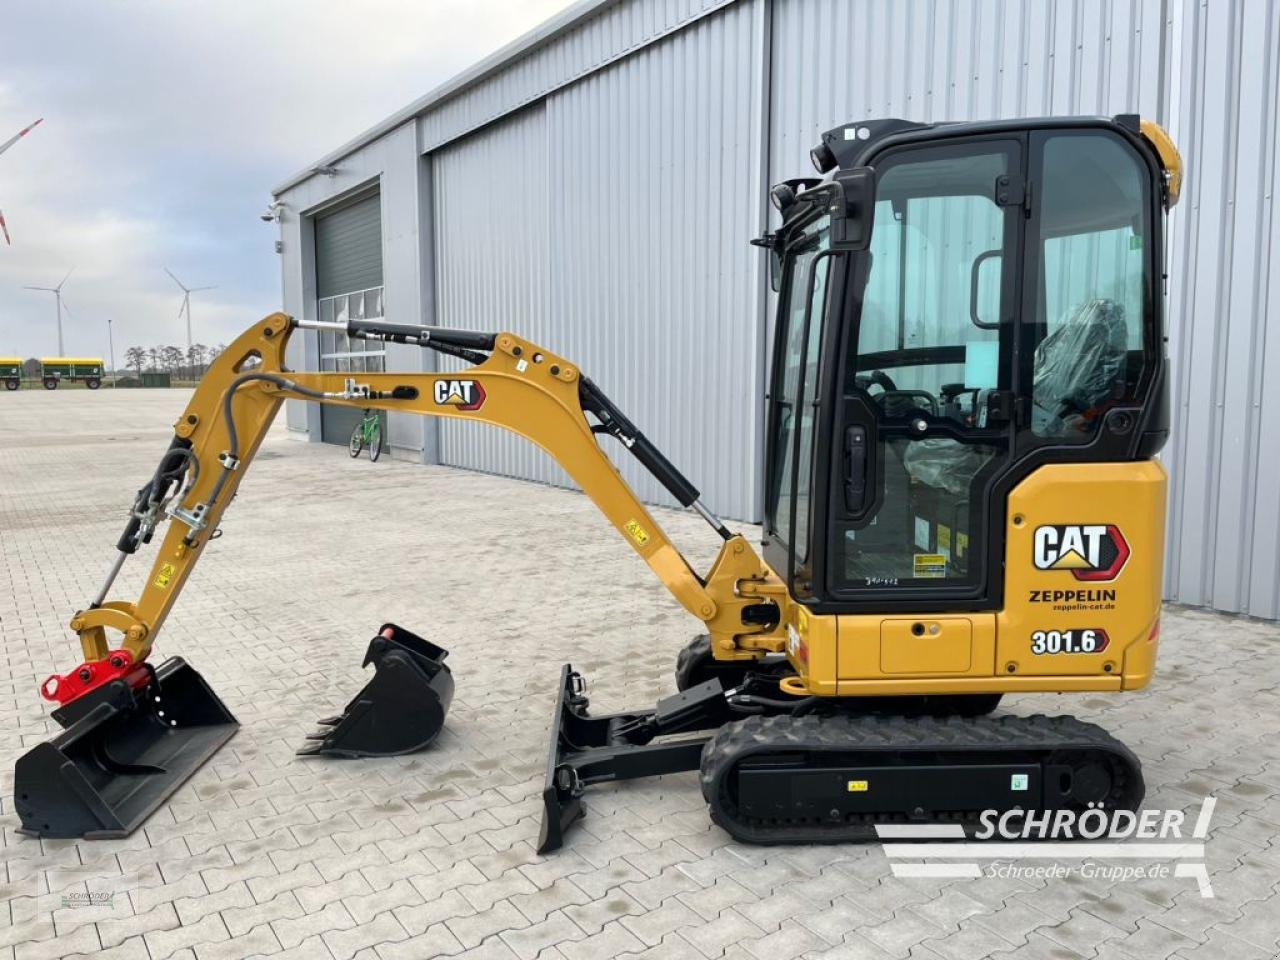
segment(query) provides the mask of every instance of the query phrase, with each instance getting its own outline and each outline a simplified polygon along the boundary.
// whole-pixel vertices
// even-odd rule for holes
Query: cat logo
[[[1034,565],[1038,570],[1069,571],[1079,581],[1110,581],[1119,574],[1130,554],[1130,549],[1119,528],[1112,524],[1039,526],[1034,533]]]
[[[441,379],[434,382],[434,400],[439,405],[451,405],[462,411],[473,411],[481,408],[487,396],[482,386],[474,380],[457,380]]]

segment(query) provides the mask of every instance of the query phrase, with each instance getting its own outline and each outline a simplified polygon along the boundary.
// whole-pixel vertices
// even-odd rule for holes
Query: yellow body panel
[[[86,364],[101,365],[105,362],[100,358],[55,358],[40,358],[40,363],[45,364],[71,364],[75,365]]]
[[[787,652],[803,681],[796,687],[817,695],[860,696],[951,693],[1114,690],[1142,688],[1150,679],[1154,668],[1160,614],[1167,476],[1157,460],[1127,463],[1055,464],[1039,468],[1011,491],[1006,516],[1004,608],[997,612],[819,616],[783,596],[788,636]],[[1068,653],[1067,646],[1086,643],[1096,651]]]
[[[1149,682],[1154,664],[1154,631],[1161,607],[1167,474],[1158,461],[1080,465],[1058,464],[1042,467],[1017,486],[1010,497],[1006,533],[1006,604],[998,619],[997,667],[1003,675],[1100,675],[1108,679],[1120,674],[1122,689],[1137,689]],[[1073,523],[1088,526],[1114,525],[1129,553],[1112,577],[1071,569],[1037,569],[1036,539],[1041,528]],[[1109,639],[1101,652],[1034,654],[1032,636],[1035,632],[1105,630]]]

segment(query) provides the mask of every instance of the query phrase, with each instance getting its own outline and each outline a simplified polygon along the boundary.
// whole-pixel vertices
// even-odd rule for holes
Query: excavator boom
[[[18,809],[27,832],[56,836],[121,835],[137,825],[235,732],[235,719],[190,666],[175,658],[154,669],[147,661],[160,630],[223,516],[283,401],[291,398],[359,408],[481,421],[519,433],[554,457],[685,609],[703,623],[723,659],[753,660],[782,649],[777,607],[762,597],[784,592],[743,536],[732,534],[699,500],[698,491],[575,364],[512,333],[489,334],[368,321],[341,325],[349,336],[421,345],[474,364],[461,372],[348,374],[287,371],[283,360],[291,332],[310,324],[274,313],[245,332],[213,363],[175,424],[174,438],[152,477],[138,493],[108,577],[97,597],[70,619],[85,656],[79,667],[42,683],[41,695],[59,705],[53,716],[68,729],[18,761]],[[441,648],[389,623],[375,636],[365,660],[377,669],[375,678],[303,753],[353,756],[407,752],[429,744],[438,732],[454,688]],[[724,540],[719,556],[705,577],[694,571],[600,446],[600,436],[616,437],[684,506],[696,509]],[[108,598],[124,561],[164,530],[140,595],[133,602]],[[425,711],[420,730],[406,730],[406,720],[416,703]],[[164,709],[180,686],[187,710]]]

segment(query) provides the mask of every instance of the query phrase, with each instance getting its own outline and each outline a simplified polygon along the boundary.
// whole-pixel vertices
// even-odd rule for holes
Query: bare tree
[[[147,350],[147,356],[149,363],[150,370],[154,372],[158,370],[161,356],[161,348],[153,346]]]
[[[204,344],[196,343],[188,348],[186,357],[189,368],[189,375],[191,379],[198,379],[203,375],[208,348]]]
[[[170,374],[174,374],[181,375],[181,366],[183,358],[183,353],[182,349],[176,346],[171,345],[161,348],[162,361]]]
[[[132,346],[127,349],[125,355],[126,363],[126,367],[134,369],[141,379],[142,370],[147,358],[147,354],[145,350],[138,346]]]

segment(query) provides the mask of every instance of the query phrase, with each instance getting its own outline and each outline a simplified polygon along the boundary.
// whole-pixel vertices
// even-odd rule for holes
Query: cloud
[[[168,266],[189,285],[218,284],[218,288],[192,298],[196,340],[222,342],[279,304],[279,260],[273,249],[274,229],[256,219],[274,184],[565,7],[568,0],[374,0],[356,5],[285,0],[174,4],[139,2],[94,3],[46,0],[7,8],[0,99],[0,140],[42,115],[46,122],[0,158],[0,199],[15,245],[0,248],[0,354],[47,355],[56,349],[52,296],[21,289],[24,284],[54,285],[71,266],[76,268],[64,291],[71,312],[64,325],[68,353],[107,354],[106,319],[114,324],[117,363],[127,346],[184,342],[186,332],[175,319],[182,295],[160,268]]]

